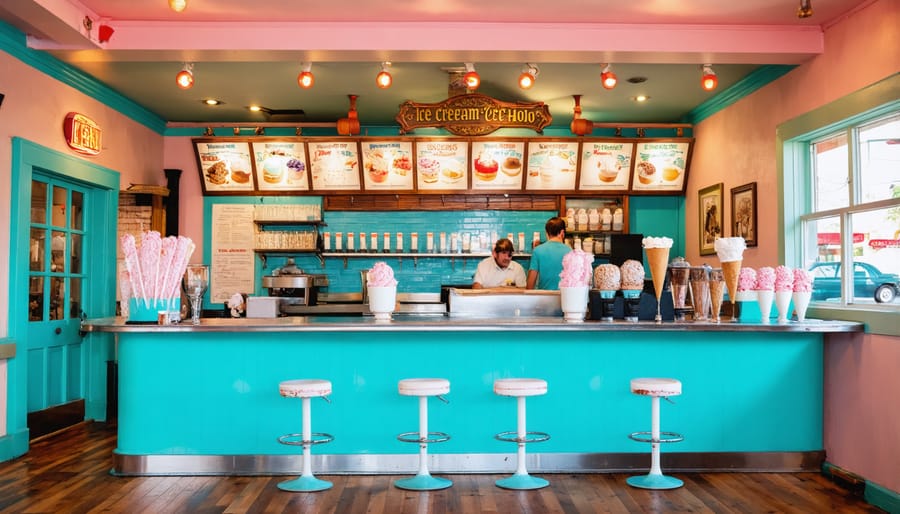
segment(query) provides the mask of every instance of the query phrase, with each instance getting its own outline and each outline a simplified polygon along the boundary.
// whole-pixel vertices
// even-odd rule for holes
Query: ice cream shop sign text
[[[101,129],[93,120],[79,113],[71,112],[66,115],[64,122],[64,136],[67,143],[70,148],[79,153],[87,155],[99,155],[101,148]]]
[[[525,103],[503,102],[487,96],[478,94],[465,94],[452,97],[439,103],[425,104],[408,101],[401,104],[399,112],[395,119],[401,126],[402,133],[418,128],[433,127],[443,128],[456,135],[473,136],[488,134],[500,128],[529,128],[539,133],[553,121],[548,108],[543,102]]]

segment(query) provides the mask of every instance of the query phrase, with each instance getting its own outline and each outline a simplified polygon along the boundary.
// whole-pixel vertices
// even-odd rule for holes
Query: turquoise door
[[[89,188],[57,177],[35,173],[32,177],[31,195],[28,294],[28,384],[27,407],[32,438],[84,419],[85,349],[80,332],[80,321],[83,310],[83,291],[91,285],[84,264],[85,249],[91,242],[91,235],[85,224]]]

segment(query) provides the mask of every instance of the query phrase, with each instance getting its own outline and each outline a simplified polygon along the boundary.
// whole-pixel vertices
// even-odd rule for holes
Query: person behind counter
[[[528,273],[526,289],[559,290],[560,274],[562,270],[562,258],[572,249],[563,242],[565,234],[565,220],[559,217],[553,217],[546,222],[545,229],[549,240],[533,249]]]
[[[511,259],[514,249],[512,242],[505,237],[496,242],[492,251],[492,256],[482,260],[477,267],[472,287],[474,289],[498,287],[525,287],[526,283],[525,269],[519,264]]]

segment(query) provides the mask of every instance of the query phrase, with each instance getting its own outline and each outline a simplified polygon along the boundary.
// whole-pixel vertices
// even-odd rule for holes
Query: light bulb
[[[379,88],[384,89],[389,88],[392,84],[392,76],[389,72],[388,69],[391,64],[390,62],[383,62],[381,71],[377,74],[376,79],[376,84]]]
[[[711,65],[703,65],[703,74],[701,80],[701,87],[706,91],[710,91],[714,90],[717,86],[717,77],[714,71],[712,70]]]
[[[601,75],[601,83],[604,88],[608,90],[615,88],[617,81],[617,76],[610,70],[610,66],[608,64],[604,66]]]
[[[169,7],[174,11],[179,13],[185,10],[187,6],[187,0],[168,0]]]
[[[312,87],[314,83],[314,76],[310,71],[306,70],[301,72],[298,76],[298,84],[301,88],[308,89]]]
[[[186,90],[191,88],[194,83],[194,78],[192,72],[193,64],[185,64],[183,69],[176,75],[176,83],[180,89]]]

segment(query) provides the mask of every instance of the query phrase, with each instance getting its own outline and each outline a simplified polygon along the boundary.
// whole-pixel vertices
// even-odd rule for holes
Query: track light
[[[797,15],[800,19],[811,17],[813,14],[813,10],[811,6],[811,0],[800,0],[800,4],[798,8]]]
[[[601,75],[601,83],[604,88],[608,90],[612,89],[616,86],[617,82],[617,76],[611,71],[609,63],[604,65]]]
[[[301,63],[301,71],[298,76],[297,80],[300,87],[304,89],[308,89],[312,87],[314,83],[314,76],[311,72],[311,63]]]
[[[382,62],[382,66],[381,71],[377,74],[376,79],[376,84],[379,88],[384,89],[389,88],[392,84],[392,76],[388,70],[392,63],[390,61]]]
[[[168,0],[168,4],[171,10],[179,13],[185,10],[187,5],[187,0]]]
[[[521,89],[530,89],[534,84],[536,80],[536,76],[539,74],[539,70],[537,66],[533,64],[527,63],[524,68],[518,79],[518,84]]]
[[[473,63],[465,63],[466,71],[463,77],[463,80],[468,90],[476,90],[480,85],[480,76],[475,70]]]
[[[702,68],[702,76],[701,83],[702,89],[706,91],[710,91],[714,90],[717,86],[718,81],[717,77],[710,64],[705,64]]]
[[[194,83],[194,79],[192,71],[193,69],[193,63],[185,63],[183,68],[176,76],[176,82],[179,88],[185,90],[190,89]]]

